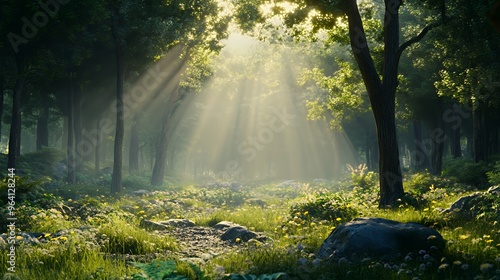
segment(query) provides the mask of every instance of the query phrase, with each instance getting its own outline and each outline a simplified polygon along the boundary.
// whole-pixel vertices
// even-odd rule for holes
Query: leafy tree
[[[362,76],[370,101],[376,124],[379,154],[380,197],[379,206],[394,205],[403,195],[402,176],[399,158],[399,150],[396,132],[395,109],[395,95],[398,84],[398,67],[401,54],[410,46],[419,41],[433,28],[440,23],[434,22],[428,25],[416,36],[400,44],[400,33],[399,12],[402,2],[401,0],[384,0],[384,17],[383,24],[379,25],[383,36],[384,49],[381,70],[378,69],[369,47],[362,17],[358,8],[357,0],[318,1],[299,0],[293,2],[297,7],[291,12],[286,13],[284,9],[274,9],[286,14],[286,22],[293,27],[309,22],[313,30],[329,30],[342,21],[336,19],[347,15],[348,34],[353,54]]]
[[[159,185],[163,184],[165,172],[167,156],[167,147],[173,131],[178,124],[178,120],[174,120],[174,115],[183,101],[190,92],[195,92],[199,91],[205,79],[211,75],[209,64],[210,58],[221,49],[220,40],[227,36],[228,18],[223,16],[219,16],[221,9],[215,1],[186,1],[184,8],[178,15],[186,24],[178,27],[182,30],[182,35],[178,39],[180,43],[179,47],[184,48],[185,63],[180,65],[179,70],[185,69],[184,77],[171,93],[167,95],[165,110],[162,123],[151,181],[152,185]],[[188,18],[197,19],[191,21],[187,20]]]

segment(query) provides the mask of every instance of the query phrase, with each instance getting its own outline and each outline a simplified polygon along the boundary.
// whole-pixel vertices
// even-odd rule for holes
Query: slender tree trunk
[[[67,117],[68,121],[67,130],[68,128],[67,135],[67,168],[68,172],[67,183],[76,183],[75,163],[74,148],[74,84],[73,77],[70,77],[70,83],[68,103],[68,115]]]
[[[487,152],[487,145],[485,132],[484,117],[481,109],[475,106],[472,111],[473,123],[473,147],[474,161],[477,163],[481,161],[486,161],[488,157]]]
[[[461,139],[461,128],[460,126],[458,127],[453,127],[451,128],[450,139],[450,148],[451,154],[453,158],[460,158],[462,155],[460,137]]]
[[[82,172],[83,168],[83,162],[85,158],[85,152],[88,152],[83,150],[84,145],[82,145],[82,114],[81,110],[82,104],[82,94],[80,86],[80,80],[81,79],[77,78],[77,83],[74,88],[73,118],[74,124],[74,133],[75,161],[76,159],[75,171]]]
[[[94,168],[96,176],[99,176],[100,174],[100,148],[102,140],[100,136],[101,135],[100,118],[97,118],[96,122],[97,138],[95,141],[95,147]]]
[[[16,161],[18,154],[20,151],[21,124],[21,114],[20,109],[21,101],[21,97],[24,86],[25,78],[25,65],[24,58],[19,55],[16,55],[17,75],[18,75],[13,93],[12,115],[10,133],[9,139],[8,166],[10,168],[16,168]]]
[[[0,76],[0,143],[2,140],[2,123],[4,107],[4,77],[2,76]]]
[[[40,104],[41,106],[39,115],[37,120],[36,137],[36,151],[40,150],[44,147],[48,147],[49,137],[48,129],[49,111],[48,95],[43,91],[40,95]]]
[[[412,165],[415,171],[422,171],[429,166],[429,160],[427,154],[428,154],[425,148],[422,137],[422,126],[420,121],[418,120],[413,120],[414,137],[415,151],[412,155]]]
[[[442,118],[438,118],[436,125],[436,127],[432,130],[431,135],[431,139],[433,147],[431,156],[432,158],[432,164],[431,173],[434,175],[440,176],[442,171],[442,161],[444,152],[445,138],[444,122]]]
[[[365,34],[357,5],[356,0],[346,0],[346,12],[348,16],[350,41],[352,49],[368,93],[376,123],[379,155],[380,196],[379,207],[394,205],[403,195],[402,176],[399,159],[399,151],[396,133],[395,112],[395,92],[397,85],[397,76],[399,37],[399,27],[398,12],[400,1],[392,1],[386,0],[386,16],[384,32],[384,41],[385,45],[384,56],[383,81],[380,80],[368,47]]]
[[[131,128],[130,144],[129,151],[129,173],[132,174],[138,171],[139,171],[139,118],[140,120],[139,113],[138,114],[137,112],[133,118]]]
[[[114,158],[112,179],[111,186],[111,194],[116,194],[121,192],[122,186],[122,172],[123,150],[124,126],[124,109],[123,98],[124,96],[123,89],[125,71],[123,47],[117,38],[115,38],[116,57],[117,77],[116,111],[116,128],[114,148]]]
[[[164,117],[164,121],[162,123],[162,128],[158,142],[152,176],[151,181],[152,186],[161,186],[163,183],[165,172],[167,153],[168,139],[168,125],[170,124],[169,119],[170,114],[167,110]]]

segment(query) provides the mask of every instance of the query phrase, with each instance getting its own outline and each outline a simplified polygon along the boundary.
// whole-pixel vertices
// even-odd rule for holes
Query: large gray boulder
[[[495,200],[491,197],[500,195],[500,186],[494,186],[483,192],[477,192],[460,198],[452,204],[449,208],[445,209],[438,209],[442,213],[449,213],[457,215],[463,219],[472,219],[480,214],[480,208],[485,209],[490,209],[490,212],[496,211],[492,209],[496,209]]]
[[[342,224],[335,229],[322,244],[318,252],[317,256],[322,259],[338,259],[345,258],[354,261],[369,257],[385,261],[400,257],[410,252],[422,250],[436,250],[440,251],[444,249],[445,243],[441,235],[435,230],[426,226],[414,223],[400,223],[395,221],[379,218],[358,218],[350,222]]]

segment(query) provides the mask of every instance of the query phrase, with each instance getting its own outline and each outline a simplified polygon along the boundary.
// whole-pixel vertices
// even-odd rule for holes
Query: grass
[[[52,181],[47,183],[55,193],[33,192],[28,194],[30,199],[16,204],[16,214],[19,218],[18,230],[47,233],[47,242],[34,246],[21,244],[16,250],[16,275],[23,279],[131,279],[140,269],[126,260],[150,262],[154,259],[175,260],[176,272],[191,279],[219,279],[232,273],[260,275],[284,272],[292,279],[413,279],[473,279],[478,276],[489,279],[500,274],[500,227],[495,215],[490,214],[468,221],[440,212],[436,209],[449,207],[452,202],[470,192],[470,188],[446,179],[441,179],[424,174],[415,174],[407,178],[405,184],[408,195],[396,209],[377,209],[377,189],[373,187],[371,177],[353,176],[357,183],[329,184],[301,184],[288,188],[272,184],[246,186],[236,189],[189,186],[164,188],[147,197],[125,195],[119,198],[106,196],[101,186],[89,183],[73,185]],[[417,222],[436,228],[448,242],[443,256],[426,252],[390,263],[367,260],[360,264],[345,262],[326,263],[316,258],[314,254],[334,228],[355,217],[379,217],[404,222]],[[182,249],[172,237],[143,229],[138,225],[143,218],[159,221],[171,218],[188,218],[203,226],[211,226],[225,219],[263,233],[270,238],[267,242],[249,242],[230,252],[195,266],[184,260],[175,259],[171,253]],[[145,185],[144,180],[135,176],[129,182],[138,182]],[[0,254],[0,262],[6,263],[7,254]],[[262,200],[263,204],[249,204],[255,198]],[[68,234],[60,236],[54,234],[62,230]],[[6,266],[0,266],[0,273],[6,273]],[[86,190],[91,192],[84,196]]]

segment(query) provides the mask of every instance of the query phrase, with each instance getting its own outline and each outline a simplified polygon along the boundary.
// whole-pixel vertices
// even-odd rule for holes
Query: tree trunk
[[[97,118],[96,122],[97,138],[95,142],[95,151],[94,164],[95,174],[96,176],[100,176],[100,148],[102,140],[101,137],[98,137],[101,135],[100,118]]]
[[[0,76],[0,143],[2,140],[2,123],[4,107],[4,77],[2,76]]]
[[[83,153],[87,152],[83,150],[82,139],[82,114],[81,110],[82,102],[82,94],[80,86],[80,79],[76,79],[77,83],[74,88],[73,105],[73,113],[74,131],[75,162],[76,161],[75,167],[75,171],[82,172],[83,168],[83,162],[86,155]]]
[[[116,194],[121,192],[122,187],[121,183],[122,179],[123,141],[124,135],[124,111],[123,96],[124,98],[123,88],[125,71],[123,47],[117,38],[115,38],[116,57],[117,77],[116,109],[116,129],[114,147],[114,158],[112,179],[111,186],[111,194]]]
[[[21,101],[21,97],[24,86],[25,78],[25,65],[24,58],[19,55],[16,55],[17,75],[18,75],[13,93],[12,111],[12,115],[10,132],[9,141],[8,164],[8,168],[16,168],[16,161],[17,157],[20,152],[21,123],[21,114],[20,109]]]
[[[413,122],[414,135],[415,147],[415,151],[411,155],[412,165],[415,171],[422,171],[429,166],[429,161],[427,151],[425,150],[425,146],[423,142],[422,135],[422,129],[421,122],[415,119]]]
[[[48,95],[43,91],[40,95],[40,104],[41,106],[39,115],[37,120],[36,137],[36,150],[39,151],[44,147],[48,147],[49,137],[48,129],[49,111]]]
[[[385,43],[384,54],[383,82],[381,81],[377,72],[368,47],[361,19],[357,5],[356,0],[346,0],[346,12],[348,16],[349,28],[349,35],[353,52],[357,63],[362,75],[369,97],[376,124],[379,153],[379,166],[380,196],[379,207],[384,207],[390,205],[394,205],[404,194],[402,183],[402,177],[399,159],[399,151],[396,133],[395,114],[395,92],[397,85],[397,74],[398,58],[397,54],[399,45],[399,28],[398,11],[400,2],[396,0],[396,5],[392,1],[386,0],[386,16],[384,32],[384,43]]]
[[[444,150],[445,141],[445,137],[444,122],[442,118],[438,118],[436,125],[436,127],[432,130],[431,135],[432,146],[433,146],[431,155],[432,159],[431,174],[434,175],[440,176],[442,171],[442,161]]]
[[[481,161],[486,161],[488,157],[487,152],[487,144],[485,132],[485,128],[484,117],[481,109],[474,106],[472,113],[473,121],[473,149],[474,161],[477,163]]]
[[[74,148],[74,84],[73,77],[70,77],[70,83],[68,103],[68,117],[67,115],[68,122],[67,129],[68,127],[67,136],[67,168],[68,172],[67,183],[76,183],[75,165]]]
[[[167,155],[168,137],[168,128],[170,116],[170,112],[165,112],[164,120],[162,123],[162,129],[159,138],[156,153],[152,176],[151,181],[152,186],[161,186],[163,183],[165,172],[166,159]]]
[[[129,154],[129,173],[132,174],[138,171],[139,171],[139,122],[140,116],[139,118],[139,113],[136,113],[132,120],[130,141]]]
[[[461,139],[461,127],[459,126],[457,127],[453,127],[451,128],[450,139],[450,151],[453,158],[460,158],[462,155],[460,137]]]

